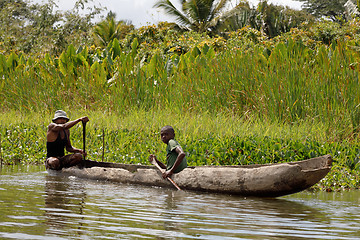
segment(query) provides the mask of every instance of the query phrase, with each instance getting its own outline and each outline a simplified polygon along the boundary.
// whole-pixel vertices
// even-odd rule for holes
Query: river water
[[[180,191],[169,189],[84,180],[74,177],[49,176],[42,166],[3,166],[0,171],[0,239],[296,239],[360,239],[360,192],[356,191],[338,193],[304,192],[274,199],[248,198],[237,196]]]

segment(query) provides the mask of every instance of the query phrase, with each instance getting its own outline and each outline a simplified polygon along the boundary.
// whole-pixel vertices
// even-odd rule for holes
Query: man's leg
[[[77,165],[81,163],[83,158],[83,155],[79,153],[74,153],[76,154],[70,154],[65,156],[61,158],[60,159],[62,167],[66,167],[65,168]]]
[[[45,165],[46,169],[59,170],[61,169],[60,160],[58,158],[54,157],[50,157],[45,160]]]

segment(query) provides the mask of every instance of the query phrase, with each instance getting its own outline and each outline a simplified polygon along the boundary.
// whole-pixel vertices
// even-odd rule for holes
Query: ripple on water
[[[360,234],[360,217],[359,194],[354,193],[344,193],[340,196],[305,192],[276,199],[247,198],[236,196],[190,192],[159,188],[91,181],[70,177],[48,176],[46,172],[41,170],[32,172],[21,172],[2,174],[0,180],[0,238],[11,239],[137,239],[141,238],[158,239],[342,239],[357,239]]]

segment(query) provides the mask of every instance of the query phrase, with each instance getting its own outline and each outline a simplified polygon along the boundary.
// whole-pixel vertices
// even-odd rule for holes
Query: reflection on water
[[[1,169],[0,182],[0,239],[141,239],[145,238],[154,239],[357,239],[360,235],[360,192],[328,193],[316,193],[304,192],[276,199],[247,198],[235,196],[179,191],[160,188],[92,181],[72,177],[50,176],[40,167],[33,169],[13,169],[8,167]]]
[[[46,234],[55,234],[59,232],[67,232],[67,229],[75,228],[80,229],[81,227],[81,223],[77,226],[73,226],[71,218],[74,216],[83,216],[83,211],[85,202],[86,192],[82,182],[72,181],[72,178],[62,178],[58,176],[52,176],[46,175],[45,178],[45,197],[44,195],[45,206],[43,209],[45,213],[44,214],[46,220],[45,222],[47,226]]]

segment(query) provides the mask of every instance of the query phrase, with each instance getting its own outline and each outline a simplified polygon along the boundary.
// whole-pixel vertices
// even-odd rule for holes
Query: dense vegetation
[[[0,163],[41,163],[45,156],[45,137],[46,127],[56,109],[66,110],[72,118],[89,115],[90,119],[87,135],[89,158],[99,160],[146,164],[149,153],[157,153],[164,158],[164,148],[158,138],[158,131],[165,123],[175,126],[178,139],[187,151],[189,165],[204,165],[270,163],[284,161],[294,161],[329,154],[334,157],[334,169],[317,187],[329,190],[359,187],[359,164],[360,101],[359,66],[360,22],[356,19],[343,23],[331,21],[308,22],[271,38],[262,30],[246,26],[234,31],[227,31],[219,35],[212,33],[188,31],[170,23],[146,26],[136,29],[123,21],[118,26],[111,15],[94,28],[94,41],[90,43],[75,42],[66,46],[63,51],[24,51],[6,44],[0,45]],[[73,145],[81,148],[81,125],[72,130]]]

